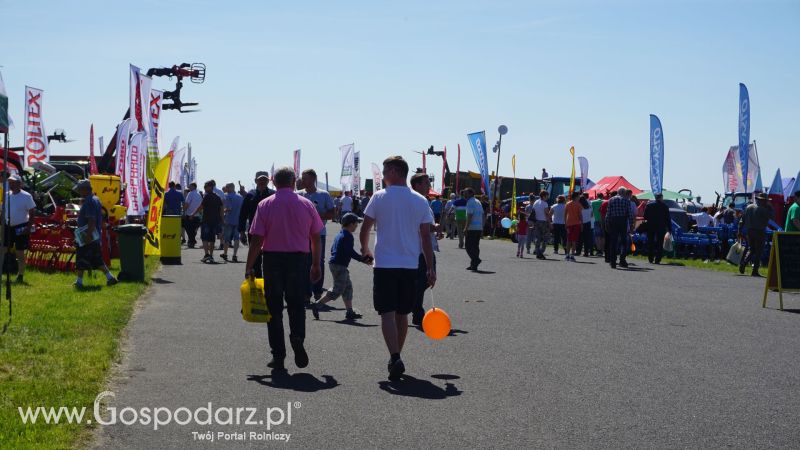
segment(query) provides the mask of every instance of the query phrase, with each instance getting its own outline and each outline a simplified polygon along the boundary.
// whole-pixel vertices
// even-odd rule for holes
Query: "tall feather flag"
[[[571,197],[571,195],[574,191],[576,178],[575,157],[575,151],[574,147],[575,146],[571,147],[569,151],[571,155],[572,161],[572,165],[570,183],[569,194]]]
[[[510,212],[512,220],[516,218],[517,210],[517,205],[516,196],[517,198],[516,189],[516,181],[515,166],[516,156],[514,153],[511,160],[513,181],[512,184],[512,192],[511,207]]]
[[[150,207],[148,213],[145,240],[145,255],[161,255],[161,222],[164,200],[164,196],[169,178],[173,152],[169,151],[167,155],[158,162],[155,169],[155,175],[152,181],[152,185]]]
[[[460,160],[460,144],[459,142],[457,149],[457,163],[456,174],[455,187],[456,195],[460,197],[459,184]]]
[[[581,156],[577,158],[579,162],[581,180],[580,182],[581,192],[585,192],[587,189],[588,173],[589,165],[588,158]]]
[[[662,193],[663,183],[664,157],[664,150],[663,129],[659,118],[655,115],[650,114],[650,179],[651,191],[654,195]]]
[[[0,133],[7,133],[11,129],[15,127],[13,121],[8,113],[8,97],[2,76],[2,73],[0,73]]]
[[[742,175],[744,192],[746,193],[748,188],[748,175],[749,153],[750,127],[750,112],[749,95],[747,87],[742,83],[740,83],[739,110],[739,154],[742,167]]]
[[[93,124],[91,124],[90,127],[90,174],[95,175],[99,174],[96,162],[94,152],[94,135]]]

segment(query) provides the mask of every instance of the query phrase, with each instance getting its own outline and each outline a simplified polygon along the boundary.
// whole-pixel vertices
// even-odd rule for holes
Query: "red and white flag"
[[[24,131],[24,164],[27,168],[36,162],[49,162],[49,148],[48,141],[42,117],[42,101],[43,91],[38,89],[26,86],[25,91],[25,118],[26,116]]]
[[[293,159],[293,163],[294,163],[293,167],[295,174],[296,178],[300,176],[300,163],[301,151],[302,150],[298,149],[294,151]]]
[[[158,139],[158,132],[163,100],[163,91],[155,90],[150,90],[148,95],[149,99],[148,116],[148,173],[152,179],[154,175],[153,172],[160,158]]]
[[[131,121],[130,119],[126,119],[117,126],[116,145],[115,174],[120,177],[121,185],[127,185],[127,164],[128,156],[129,138]],[[127,195],[124,199],[125,204],[127,207]]]
[[[129,98],[131,125],[132,132],[148,132],[146,114],[150,94],[151,78],[143,75],[138,67],[130,65]]]
[[[95,175],[99,174],[96,162],[94,152],[94,138],[93,123],[90,126],[90,174]]]
[[[149,202],[145,173],[146,169],[146,133],[142,132],[137,132],[132,135],[129,142],[129,146],[126,156],[126,161],[125,168],[126,172],[125,179],[127,180],[126,191],[126,203],[128,210],[126,215],[137,216],[144,215]]]

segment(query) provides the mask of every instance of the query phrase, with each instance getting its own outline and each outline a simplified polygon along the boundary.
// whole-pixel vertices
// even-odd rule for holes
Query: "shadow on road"
[[[461,391],[452,383],[446,382],[444,388],[438,386],[427,380],[421,380],[409,375],[403,375],[401,381],[382,381],[378,383],[381,389],[391,394],[396,395],[434,400],[441,400],[450,397],[461,395],[463,391]],[[438,379],[449,380],[459,379],[459,377],[454,375],[435,375],[434,377]]]
[[[153,277],[155,278],[151,278],[152,282],[156,284],[175,284],[172,281],[157,277]]]
[[[264,386],[281,389],[287,389],[302,392],[315,392],[334,388],[340,385],[332,375],[322,375],[323,381],[308,373],[300,373],[290,374],[285,370],[272,370],[271,374],[267,375],[248,375],[248,381],[254,381]]]
[[[458,329],[451,329],[449,334],[447,335],[450,336],[455,336],[459,334],[467,334],[470,332]]]
[[[344,320],[329,321],[335,323],[357,327],[363,328],[376,327],[379,325],[375,324],[367,324],[354,320],[342,319]]]
[[[473,273],[482,274],[494,274],[497,272],[492,271],[478,270],[474,270]]]
[[[785,308],[781,311],[784,312],[796,314],[800,314],[800,309],[795,309]],[[779,309],[778,311],[780,311]]]

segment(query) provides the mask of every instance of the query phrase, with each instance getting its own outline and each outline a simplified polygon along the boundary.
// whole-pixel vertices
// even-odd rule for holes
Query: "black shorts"
[[[4,232],[8,239],[6,248],[9,248],[13,245],[17,251],[26,250],[29,248],[29,243],[30,233],[17,234],[17,230],[28,226],[28,222],[11,227],[6,225]]]
[[[201,240],[205,242],[209,242],[214,243],[217,235],[222,231],[221,224],[217,224],[201,223]]]
[[[374,268],[373,271],[374,276],[373,281],[373,304],[376,311],[380,314],[391,312],[399,314],[409,314],[412,310],[415,292],[415,281],[417,269],[383,268]]]
[[[101,241],[97,240],[76,249],[76,268],[79,270],[90,270],[99,268],[104,266],[101,249],[100,242]]]

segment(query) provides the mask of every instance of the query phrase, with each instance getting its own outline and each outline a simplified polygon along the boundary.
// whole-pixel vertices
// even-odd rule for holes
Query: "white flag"
[[[42,117],[42,100],[43,92],[44,91],[26,86],[25,91],[25,118],[24,135],[25,143],[24,148],[23,163],[25,167],[29,167],[36,162],[49,162],[49,148],[48,141]]]
[[[163,91],[157,90],[150,90],[148,97],[149,98],[148,115],[148,156],[150,167],[154,168],[160,158],[158,142],[158,132],[163,100]]]
[[[340,182],[342,185],[342,190],[344,191],[348,190],[353,184],[354,153],[354,144],[340,146],[341,162],[341,171]]]
[[[137,132],[132,135],[130,139],[128,151],[126,157],[127,184],[126,191],[126,202],[128,209],[127,214],[131,216],[141,216],[145,214],[145,210],[147,206],[147,187],[145,179],[146,163],[146,133],[142,132]]]
[[[128,173],[127,168],[128,159],[129,157],[128,153],[131,119],[126,119],[117,126],[115,165],[115,174],[120,177],[120,181],[123,186],[128,182],[127,177]],[[127,195],[124,200],[127,207]]]
[[[372,163],[372,170],[374,187],[374,191],[382,190],[382,172],[380,168],[376,163]]]
[[[361,180],[360,179],[360,151],[355,151],[353,159],[353,191],[356,196],[360,191]]]
[[[138,67],[130,65],[129,94],[129,103],[131,123],[131,132],[143,132],[148,133],[147,116],[148,106],[150,95],[151,78],[143,75]]]
[[[173,153],[170,172],[169,177],[169,181],[175,182],[177,184],[181,184],[182,167],[183,168],[187,151],[186,146],[178,150],[170,150],[174,152]]]

